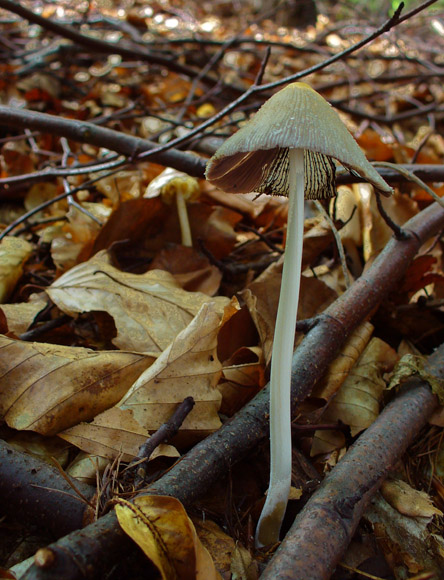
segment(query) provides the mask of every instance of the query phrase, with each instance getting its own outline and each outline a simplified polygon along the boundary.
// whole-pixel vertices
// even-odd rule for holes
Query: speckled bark
[[[16,450],[0,439],[0,510],[2,515],[9,515],[14,520],[38,525],[40,529],[45,529],[57,538],[82,526],[82,520],[85,509],[85,503],[80,499],[62,476],[57,469],[29,455]],[[89,500],[95,492],[95,488],[76,481],[76,487]]]
[[[406,241],[391,240],[376,261],[353,286],[328,308],[320,321],[309,333],[293,355],[292,402],[294,412],[298,405],[311,391],[354,328],[368,316],[403,275],[422,244],[444,227],[444,210],[437,204],[433,204],[404,225],[413,235]],[[253,450],[268,433],[268,404],[269,394],[267,386],[232,419],[223,425],[221,429],[197,445],[167,473],[150,488],[151,493],[176,496],[188,507],[198,497],[205,493],[213,483],[225,475],[231,465]],[[103,552],[107,554],[110,567],[115,560],[113,534],[122,535],[113,512],[101,519],[99,531],[98,523],[89,526],[86,550],[91,554]],[[54,550],[64,550],[74,542],[80,558],[83,551],[82,543],[77,540],[82,531],[73,533],[59,541],[58,547],[53,545]],[[51,578],[48,569],[43,570],[34,566],[23,576],[23,580],[45,580]],[[85,576],[73,557],[70,578],[93,578],[96,576]],[[105,528],[109,531],[105,536],[101,531]]]

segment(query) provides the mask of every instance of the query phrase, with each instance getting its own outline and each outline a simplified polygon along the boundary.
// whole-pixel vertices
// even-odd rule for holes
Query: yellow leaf
[[[120,526],[138,545],[159,570],[163,580],[216,580],[220,578],[208,553],[198,538],[193,524],[179,500],[165,496],[138,496],[131,503],[125,500],[119,499],[115,509]]]

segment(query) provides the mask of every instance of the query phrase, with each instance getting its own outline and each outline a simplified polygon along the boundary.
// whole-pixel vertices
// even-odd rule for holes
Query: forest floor
[[[0,437],[0,578],[225,578],[431,579],[444,577],[444,499],[443,400],[444,280],[442,231],[444,227],[444,11],[440,2],[412,3],[383,15],[357,3],[317,3],[319,14],[308,19],[284,6],[260,11],[253,2],[160,0],[148,3],[141,0],[63,2],[0,0]],[[337,165],[335,198],[306,201],[301,289],[292,373],[292,485],[280,543],[257,548],[253,539],[267,490],[269,473],[268,428],[269,370],[286,243],[288,199],[280,195],[226,193],[204,178],[207,160],[278,90],[296,80],[309,84],[333,106],[363,151],[394,192],[386,198],[353,171]]]

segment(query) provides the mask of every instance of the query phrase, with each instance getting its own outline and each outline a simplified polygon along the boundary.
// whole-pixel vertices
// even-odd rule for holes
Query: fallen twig
[[[160,444],[168,442],[171,438],[175,436],[179,430],[183,422],[193,408],[195,403],[193,397],[186,397],[178,406],[168,421],[162,424],[157,430],[139,449],[138,455],[128,467],[128,469],[137,468],[136,475],[134,479],[134,484],[136,488],[140,487],[144,483],[146,475],[146,468],[147,462],[153,452]]]

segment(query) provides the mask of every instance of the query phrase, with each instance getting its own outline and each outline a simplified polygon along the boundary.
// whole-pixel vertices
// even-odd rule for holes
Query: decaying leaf
[[[53,435],[64,429],[80,422],[90,420],[99,413],[115,404],[126,392],[132,383],[153,361],[153,357],[135,353],[119,351],[96,352],[86,348],[61,346],[41,343],[28,343],[0,336],[0,415],[10,427],[20,430],[32,430],[45,435]]]
[[[354,436],[366,428],[375,420],[379,413],[379,409],[382,391],[387,387],[382,377],[383,373],[391,371],[398,358],[396,352],[387,344],[377,338],[373,338],[363,352],[337,392],[322,417],[323,422],[334,423],[340,421],[350,427],[351,434]],[[342,437],[338,438],[338,433],[326,431],[317,431],[311,452],[314,455],[336,448]]]
[[[137,380],[119,403],[119,408],[130,411],[136,421],[150,431],[155,430],[170,417],[176,405],[188,396],[194,396],[195,406],[184,422],[180,431],[183,438],[187,434],[193,438],[200,437],[218,428],[221,424],[218,414],[221,398],[217,386],[221,373],[221,365],[217,357],[217,335],[220,324],[220,317],[214,304],[210,303],[203,305],[197,315],[164,352],[159,356],[149,372],[144,372]]]
[[[165,496],[146,496],[137,496],[132,503],[119,498],[115,509],[120,526],[139,546],[151,561],[155,564],[164,580],[216,580],[221,578],[214,565],[208,552],[201,543],[197,535],[193,524],[179,500]]]
[[[392,567],[398,571],[398,577],[407,577],[425,571],[434,572],[437,578],[441,578],[444,567],[444,543],[441,536],[432,532],[431,523],[432,517],[411,517],[403,515],[385,501],[381,494],[377,493],[370,506],[365,513],[365,519],[372,525],[376,538]]]
[[[151,373],[142,373],[117,406],[102,413],[89,423],[82,423],[60,433],[61,437],[69,441],[84,451],[106,457],[113,458],[122,453],[125,460],[129,460],[136,456],[139,448],[145,441],[147,437],[169,419],[177,406],[186,396],[194,396],[195,406],[184,422],[173,443],[184,445],[197,441],[221,425],[218,413],[221,397],[217,384],[221,375],[221,365],[216,355],[217,335],[221,321],[214,304],[204,304],[196,316],[165,351],[157,359]],[[171,456],[177,454],[173,449],[173,448],[156,449],[157,453]],[[227,310],[233,314],[236,309],[229,305]]]
[[[277,263],[273,263],[244,290],[240,293],[248,308],[257,328],[260,337],[266,363],[270,362],[278,302],[280,290],[282,271],[282,258]],[[321,281],[313,277],[301,276],[300,289],[300,297],[298,309],[298,319],[310,318],[325,309],[336,297],[336,293]]]
[[[380,489],[382,495],[387,502],[393,507],[398,510],[401,514],[412,517],[420,517],[429,518],[435,515],[443,515],[443,513],[433,505],[432,500],[428,494],[422,491],[414,489],[406,482],[402,480],[397,480],[389,479],[384,481]]]
[[[204,520],[193,518],[193,522],[200,541],[209,552],[218,571],[224,580],[256,580],[258,576],[257,566],[250,552],[239,543],[235,541],[220,528],[216,523],[211,520],[206,519]]]
[[[424,357],[411,354],[405,354],[398,363],[392,375],[388,389],[392,389],[397,387],[410,377],[415,376],[428,383],[434,394],[439,398],[441,405],[444,404],[444,381],[436,376],[428,372],[426,366]]]
[[[0,242],[0,303],[5,302],[14,289],[17,282],[23,274],[23,265],[32,253],[32,245],[24,239],[15,237],[7,236]]]
[[[82,205],[87,212],[96,218],[96,221],[89,215],[81,211],[76,206],[70,206],[66,216],[68,221],[59,228],[59,233],[52,238],[51,247],[51,255],[55,264],[60,272],[66,271],[87,258],[90,254],[96,238],[101,230],[102,224],[106,222],[111,212],[110,208],[103,204],[95,203],[83,203]]]
[[[117,328],[117,336],[112,342],[120,349],[141,352],[159,353],[167,347],[181,330],[185,328],[203,304],[212,301],[220,314],[230,299],[223,297],[211,298],[199,292],[188,292],[182,289],[169,273],[157,270],[138,275],[120,271],[111,265],[108,255],[102,251],[88,261],[78,265],[67,272],[46,289],[49,296],[62,311],[74,316],[78,313],[94,311],[105,311],[113,317]]]
[[[231,416],[245,404],[266,384],[264,363],[261,349],[257,347],[252,347],[248,348],[244,347],[235,352],[231,358],[224,362],[221,382],[218,388],[222,395],[222,403],[220,412],[227,416]]]
[[[374,329],[373,325],[368,322],[363,322],[351,335],[346,342],[338,355],[329,367],[327,373],[319,383],[314,388],[312,394],[313,397],[321,398],[328,401],[334,396],[348,376],[351,370],[369,342]]]
[[[65,470],[67,475],[89,485],[96,485],[98,474],[102,473],[105,468],[108,464],[108,459],[80,452],[78,454]]]
[[[375,195],[373,195],[372,186],[365,183],[360,183],[353,186],[361,199],[361,203],[360,207],[362,212],[361,217],[363,225],[363,246],[364,260],[367,262],[370,258],[375,256],[386,244],[393,234],[390,228],[381,217],[377,208]],[[407,196],[399,193],[395,191],[393,196],[381,198],[382,204],[385,210],[394,222],[402,226],[406,221],[418,213],[418,207],[416,203]]]
[[[114,407],[100,414],[91,422],[78,424],[59,433],[59,437],[69,442],[85,452],[112,460],[119,456],[124,461],[129,462],[137,456],[140,447],[149,438],[148,431],[135,420],[129,410],[124,410]],[[159,456],[178,457],[178,452],[172,445],[161,444],[155,449],[149,459],[153,459]]]
[[[33,295],[29,302],[23,302],[8,304],[2,304],[1,308],[6,317],[9,331],[13,332],[16,335],[20,335],[26,331],[39,313],[46,307],[48,303],[45,295]]]

